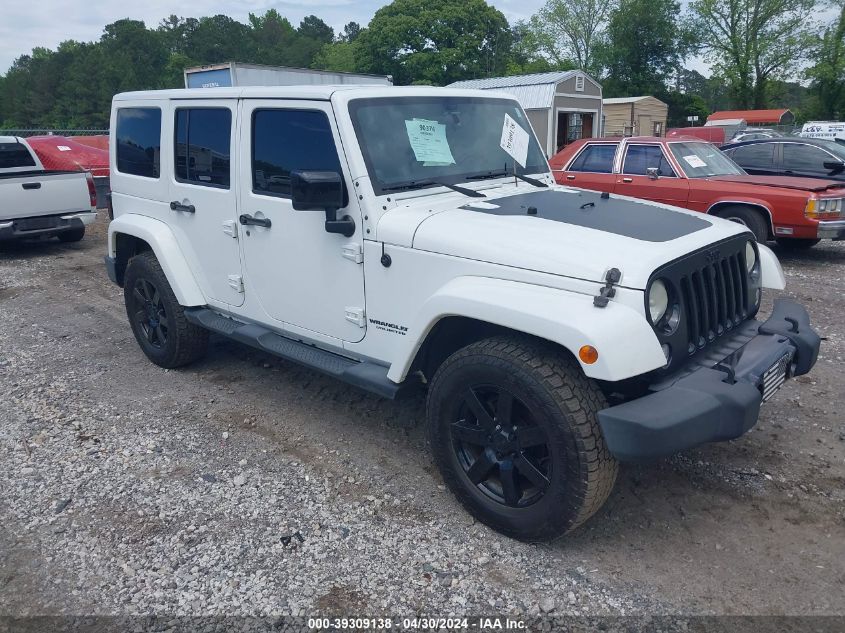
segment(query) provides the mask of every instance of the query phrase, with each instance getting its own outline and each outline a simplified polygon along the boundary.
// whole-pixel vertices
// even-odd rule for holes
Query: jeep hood
[[[458,195],[443,196],[452,203],[433,205],[430,197],[420,206],[415,204],[390,210],[379,222],[378,239],[387,243],[402,243],[415,249],[601,283],[609,268],[618,268],[623,274],[620,285],[642,290],[655,269],[686,254],[745,231],[744,227],[725,220],[640,200],[560,187],[525,192],[523,187],[497,197],[488,191],[487,198],[473,199]]]

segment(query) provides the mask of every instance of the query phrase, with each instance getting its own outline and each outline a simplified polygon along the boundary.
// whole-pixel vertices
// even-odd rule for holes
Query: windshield
[[[350,113],[374,189],[377,193],[412,188],[462,183],[483,177],[513,173],[514,161],[500,145],[507,114],[529,137],[525,168],[516,163],[517,174],[547,173],[549,166],[535,138],[525,113],[515,101],[507,99],[444,96],[358,99],[349,102]]]
[[[745,175],[745,171],[713,145],[708,143],[688,143],[680,142],[668,144],[674,156],[683,169],[688,178],[703,178],[715,176],[734,175]]]
[[[838,158],[845,161],[845,144],[839,142],[827,140],[819,141],[822,147],[832,153]]]

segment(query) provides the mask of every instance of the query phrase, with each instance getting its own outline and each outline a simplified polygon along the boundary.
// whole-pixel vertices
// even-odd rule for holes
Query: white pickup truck
[[[557,185],[523,110],[514,99],[478,91],[422,87],[286,86],[140,92],[117,95],[112,104],[110,160],[113,211],[106,264],[110,278],[123,287],[128,320],[140,347],[152,362],[172,369],[201,357],[212,332],[304,365],[388,398],[410,389],[428,390],[427,416],[432,450],[445,482],[475,517],[506,534],[529,541],[553,538],[581,524],[601,506],[613,487],[618,461],[661,457],[706,442],[737,438],[756,424],[761,404],[788,378],[809,372],[816,361],[820,342],[802,305],[780,298],[768,320],[756,320],[763,287],[783,288],[784,277],[776,257],[741,224],[655,203]]]
[[[0,135],[0,242],[14,240],[56,236],[63,242],[73,242],[83,239],[86,226],[96,219],[96,192],[91,173],[78,171],[53,171],[45,170],[39,158],[23,138]]]

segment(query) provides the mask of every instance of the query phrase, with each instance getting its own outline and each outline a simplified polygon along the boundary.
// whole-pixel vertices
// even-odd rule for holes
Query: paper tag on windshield
[[[683,157],[686,162],[693,168],[702,168],[708,166],[702,159],[695,155],[689,155]]]
[[[436,121],[414,119],[405,121],[406,129],[409,141],[417,161],[422,162],[429,166],[441,166],[455,164],[446,136],[446,126]]]
[[[59,145],[58,144],[57,149],[60,151],[71,151],[71,149],[69,146]]]
[[[504,116],[504,121],[500,143],[500,145],[520,166],[525,167],[527,159],[527,155],[529,143],[529,135],[507,112]]]

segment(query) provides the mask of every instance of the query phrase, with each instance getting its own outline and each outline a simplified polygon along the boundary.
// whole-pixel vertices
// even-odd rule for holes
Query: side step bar
[[[375,394],[390,399],[395,399],[407,388],[407,383],[397,384],[387,378],[388,368],[374,363],[357,361],[283,336],[264,327],[254,324],[244,323],[221,315],[207,308],[185,308],[185,316],[189,322],[236,341],[245,344],[336,378]]]

